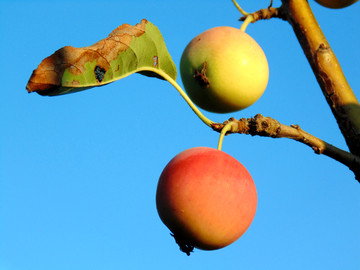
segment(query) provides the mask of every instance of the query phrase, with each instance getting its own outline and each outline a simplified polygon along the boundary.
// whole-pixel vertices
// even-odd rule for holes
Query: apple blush
[[[205,147],[197,147],[183,151],[172,159],[165,167],[159,179],[156,196],[157,211],[164,224],[168,227],[182,251],[189,255],[194,247],[204,250],[216,250],[229,245],[241,237],[249,227],[254,218],[257,206],[257,194],[254,182],[250,174],[242,164],[227,153],[216,149]]]

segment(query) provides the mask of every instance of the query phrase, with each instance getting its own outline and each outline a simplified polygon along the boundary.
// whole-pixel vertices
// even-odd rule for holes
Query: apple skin
[[[218,113],[228,113],[241,110],[251,105],[259,99],[265,90],[269,77],[269,69],[267,60],[263,51],[256,41],[242,30],[236,28],[225,26],[220,26],[205,31],[194,38],[186,47],[182,55],[180,62],[180,73],[185,90],[193,102],[201,108],[208,111]],[[206,80],[196,75],[203,70],[205,61]]]
[[[316,2],[325,7],[335,9],[339,9],[347,7],[357,2],[359,0],[315,0]]]
[[[156,196],[157,211],[161,219],[174,235],[176,239],[188,245],[205,250],[213,250],[222,248],[236,241],[248,229],[254,218],[257,206],[257,194],[254,182],[250,174],[242,164],[234,158],[226,153],[216,149],[205,147],[196,147],[184,151],[173,158],[164,169],[159,179]]]

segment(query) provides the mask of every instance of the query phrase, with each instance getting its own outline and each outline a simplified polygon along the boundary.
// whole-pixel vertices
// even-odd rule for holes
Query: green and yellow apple
[[[201,108],[211,112],[222,113],[227,113],[241,110],[251,105],[258,100],[263,93],[267,85],[269,76],[269,69],[267,60],[263,51],[256,41],[241,29],[225,26],[210,29],[196,36],[186,47],[182,55],[180,63],[180,68],[181,78],[185,89],[192,101]]]
[[[173,234],[181,249],[189,255],[191,250],[185,248],[194,247],[205,250],[220,249],[232,243],[245,233],[254,218],[257,206],[257,194],[254,182],[250,174],[242,164],[227,153],[216,149],[205,147],[196,147],[184,151],[173,158],[164,169],[159,179],[156,196],[157,210],[161,219]]]

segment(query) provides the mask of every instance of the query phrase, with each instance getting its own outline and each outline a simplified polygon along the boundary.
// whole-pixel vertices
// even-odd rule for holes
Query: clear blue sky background
[[[346,167],[324,156],[315,155],[311,149],[291,140],[232,135],[225,138],[223,149],[244,164],[253,176],[258,192],[258,211],[250,228],[242,238],[226,248],[212,252],[197,250],[189,257],[179,251],[167,228],[162,224],[156,212],[155,195],[158,177],[169,160],[183,150],[198,146],[216,147],[219,136],[200,121],[171,85],[166,82],[136,74],[104,87],[91,89],[80,93],[51,98],[27,93],[25,89],[28,78],[43,58],[66,44],[78,47],[90,45],[105,37],[119,25],[126,23],[135,24],[146,18],[160,28],[173,59],[178,67],[183,49],[194,36],[211,27],[223,25],[239,27],[239,13],[230,1],[164,1],[67,1],[2,1],[0,3],[0,45],[1,73],[0,110],[1,116],[0,151],[0,270],[195,269],[360,269],[359,249],[360,245],[360,186]],[[275,118],[285,124],[298,124],[305,130],[335,145],[346,149],[346,145],[291,28],[287,23],[277,19],[249,25],[247,31],[262,47],[268,58],[270,69],[270,81],[264,96],[252,107],[237,113],[221,115],[204,112],[207,117],[221,122],[232,116],[237,118],[253,116],[258,113]],[[335,52],[357,96],[360,96],[359,3],[349,8],[338,10],[325,9],[311,0],[310,5]],[[242,0],[242,7],[250,12],[267,7],[269,1]],[[280,1],[273,1],[277,7]]]

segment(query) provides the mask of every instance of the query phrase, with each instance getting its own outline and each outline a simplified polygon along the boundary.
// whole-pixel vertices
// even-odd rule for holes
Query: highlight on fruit
[[[241,237],[249,227],[255,216],[257,205],[257,194],[254,182],[250,174],[242,164],[230,155],[222,151],[207,147],[195,147],[184,151],[173,158],[165,167],[159,179],[156,195],[156,204],[158,213],[164,224],[168,227],[182,251],[189,255],[194,248],[205,250],[214,250],[226,247]]]
[[[195,37],[186,47],[182,55],[180,62],[180,71],[182,82],[187,93],[193,102],[202,109],[212,112],[219,113],[228,113],[238,111],[248,107],[257,101],[262,95],[267,87],[269,76],[269,69],[267,60],[265,54],[262,49],[254,39],[242,30],[236,28],[224,26],[209,29]]]

